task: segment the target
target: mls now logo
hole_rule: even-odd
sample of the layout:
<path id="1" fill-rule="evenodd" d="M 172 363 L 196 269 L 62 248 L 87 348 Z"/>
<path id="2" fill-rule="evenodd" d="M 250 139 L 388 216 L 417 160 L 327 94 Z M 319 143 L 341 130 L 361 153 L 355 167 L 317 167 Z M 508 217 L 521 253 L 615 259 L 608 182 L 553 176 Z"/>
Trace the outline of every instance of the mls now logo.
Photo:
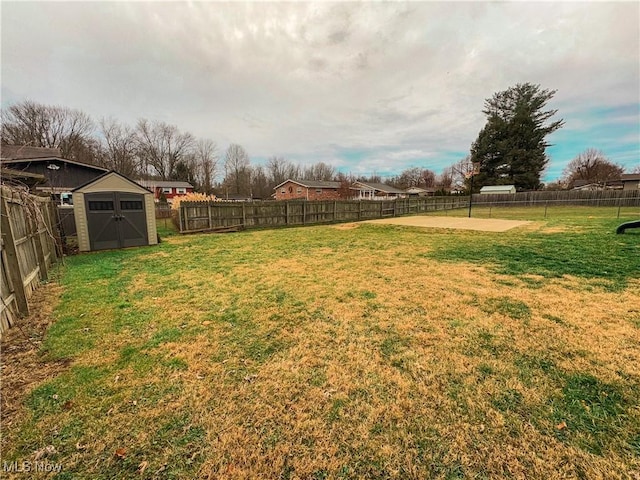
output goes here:
<path id="1" fill-rule="evenodd" d="M 33 462 L 29 461 L 18 462 L 20 461 L 8 462 L 4 461 L 2 470 L 5 472 L 19 473 L 36 472 L 45 472 L 43 473 L 59 472 L 63 469 L 61 464 L 55 464 L 43 461 L 39 462 L 37 461 Z"/>

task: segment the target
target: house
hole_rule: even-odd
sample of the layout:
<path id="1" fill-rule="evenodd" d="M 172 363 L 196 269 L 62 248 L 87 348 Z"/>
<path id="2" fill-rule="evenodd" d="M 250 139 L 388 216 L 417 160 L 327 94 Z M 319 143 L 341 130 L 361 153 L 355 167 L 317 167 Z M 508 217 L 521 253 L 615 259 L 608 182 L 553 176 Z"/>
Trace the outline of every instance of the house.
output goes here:
<path id="1" fill-rule="evenodd" d="M 589 182 L 585 180 L 574 180 L 571 190 L 576 191 L 600 191 L 604 190 L 604 186 L 602 184 L 595 182 Z"/>
<path id="2" fill-rule="evenodd" d="M 105 168 L 61 158 L 58 149 L 50 149 L 33 147 L 11 146 L 2 146 L 0 164 L 5 169 L 33 174 L 44 177 L 44 181 L 34 186 L 35 191 L 50 193 L 58 200 L 62 197 L 71 197 L 67 193 L 75 188 L 88 182 L 109 171 Z"/>
<path id="3" fill-rule="evenodd" d="M 303 199 L 308 200 L 330 200 L 342 198 L 341 191 L 341 182 L 306 180 L 295 180 L 289 179 L 275 187 L 275 200 L 282 200 Z"/>
<path id="4" fill-rule="evenodd" d="M 480 194 L 516 194 L 516 189 L 514 185 L 495 185 L 493 186 L 483 186 L 480 190 Z"/>
<path id="5" fill-rule="evenodd" d="M 623 190 L 627 191 L 630 190 L 640 190 L 640 173 L 632 173 L 630 174 L 622 174 L 620 179 L 623 185 Z"/>
<path id="6" fill-rule="evenodd" d="M 142 180 L 136 180 L 136 183 L 150 190 L 154 193 L 154 201 L 159 202 L 163 195 L 166 199 L 168 203 L 171 203 L 173 198 L 180 196 L 183 196 L 194 191 L 194 186 L 187 182 L 181 181 Z"/>
<path id="7" fill-rule="evenodd" d="M 406 197 L 407 195 L 405 191 L 396 188 L 385 184 L 364 182 L 356 181 L 351 188 L 355 193 L 355 198 L 361 200 L 386 200 Z"/>
<path id="8" fill-rule="evenodd" d="M 407 189 L 406 188 L 405 192 L 408 196 L 412 198 L 417 197 L 434 196 L 437 190 L 436 188 L 425 188 L 427 189 L 416 187 L 411 187 Z"/>

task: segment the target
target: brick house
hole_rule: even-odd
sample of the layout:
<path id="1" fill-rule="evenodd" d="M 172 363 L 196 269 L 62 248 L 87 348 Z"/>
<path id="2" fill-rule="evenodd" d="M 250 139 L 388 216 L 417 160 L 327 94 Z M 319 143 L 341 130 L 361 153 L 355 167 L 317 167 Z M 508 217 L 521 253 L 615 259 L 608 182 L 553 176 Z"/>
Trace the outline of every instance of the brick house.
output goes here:
<path id="1" fill-rule="evenodd" d="M 289 179 L 275 187 L 275 200 L 291 200 L 295 199 L 316 200 L 331 200 L 341 198 L 341 186 L 340 182 L 326 181 L 302 180 L 293 180 Z"/>
<path id="2" fill-rule="evenodd" d="M 194 186 L 187 182 L 181 181 L 171 181 L 149 180 L 136 180 L 136 183 L 150 190 L 154 193 L 154 198 L 155 202 L 158 202 L 163 194 L 169 204 L 171 203 L 173 198 L 185 195 L 194 191 Z"/>

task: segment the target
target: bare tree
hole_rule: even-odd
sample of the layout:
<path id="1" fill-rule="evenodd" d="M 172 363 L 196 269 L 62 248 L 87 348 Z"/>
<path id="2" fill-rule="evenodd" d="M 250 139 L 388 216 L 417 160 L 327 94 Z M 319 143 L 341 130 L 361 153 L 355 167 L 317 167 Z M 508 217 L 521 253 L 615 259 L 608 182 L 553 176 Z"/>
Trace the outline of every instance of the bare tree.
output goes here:
<path id="1" fill-rule="evenodd" d="M 336 175 L 335 180 L 340 182 L 340 186 L 338 190 L 340 198 L 344 198 L 347 199 L 355 197 L 355 190 L 351 188 L 357 179 L 350 174 L 348 175 L 340 172 Z M 373 183 L 378 183 L 377 181 Z"/>
<path id="2" fill-rule="evenodd" d="M 36 147 L 59 148 L 63 157 L 70 159 L 94 164 L 97 144 L 92 138 L 94 123 L 87 114 L 79 110 L 58 106 L 50 106 L 30 101 L 25 101 L 10 106 L 2 111 L 1 140 L 3 144 L 36 146 Z"/>
<path id="3" fill-rule="evenodd" d="M 334 167 L 323 162 L 319 162 L 309 166 L 304 169 L 303 175 L 304 179 L 308 180 L 325 181 L 331 181 L 335 176 L 336 172 Z"/>
<path id="4" fill-rule="evenodd" d="M 446 167 L 438 177 L 436 181 L 436 187 L 440 190 L 444 192 L 449 192 L 453 185 L 453 179 L 454 175 L 453 174 L 452 167 Z"/>
<path id="5" fill-rule="evenodd" d="M 589 148 L 570 161 L 563 171 L 563 180 L 569 185 L 573 185 L 574 181 L 581 180 L 590 183 L 595 183 L 604 184 L 619 179 L 624 170 L 624 168 L 611 162 L 602 151 L 591 148 Z"/>
<path id="6" fill-rule="evenodd" d="M 140 171 L 136 136 L 134 130 L 127 125 L 123 125 L 112 119 L 102 119 L 99 124 L 103 140 L 102 145 L 101 166 L 114 170 L 126 176 L 135 177 L 139 175 Z"/>
<path id="7" fill-rule="evenodd" d="M 469 180 L 472 174 L 474 174 L 474 166 L 471 160 L 471 156 L 467 155 L 466 157 L 453 164 L 449 167 L 451 170 L 452 178 L 454 186 L 461 188 L 463 187 L 468 190 L 469 186 Z"/>
<path id="8" fill-rule="evenodd" d="M 195 174 L 196 180 L 200 188 L 205 194 L 210 195 L 213 191 L 215 180 L 218 174 L 218 169 L 219 157 L 216 143 L 208 139 L 199 139 L 196 145 L 193 153 Z"/>
<path id="9" fill-rule="evenodd" d="M 431 170 L 427 169 L 423 169 L 421 173 L 422 185 L 425 188 L 431 188 L 435 187 L 436 183 L 436 173 Z"/>
<path id="10" fill-rule="evenodd" d="M 157 174 L 163 181 L 175 177 L 177 165 L 180 161 L 187 162 L 186 158 L 191 154 L 195 143 L 193 135 L 189 133 L 181 133 L 176 126 L 170 125 L 163 122 L 150 122 L 145 119 L 139 119 L 136 130 L 138 149 L 143 165 L 153 173 Z"/>
<path id="11" fill-rule="evenodd" d="M 250 188 L 251 184 L 250 180 L 251 176 L 249 156 L 242 146 L 235 144 L 231 144 L 226 151 L 224 163 L 225 171 L 225 185 L 237 194 L 250 194 Z"/>
<path id="12" fill-rule="evenodd" d="M 251 194 L 253 198 L 265 199 L 269 199 L 273 192 L 273 186 L 269 180 L 268 176 L 265 169 L 262 165 L 259 165 L 251 167 Z"/>
<path id="13" fill-rule="evenodd" d="M 266 165 L 267 174 L 270 182 L 272 184 L 272 188 L 289 179 L 300 179 L 301 175 L 299 166 L 281 157 L 273 156 L 267 160 Z"/>

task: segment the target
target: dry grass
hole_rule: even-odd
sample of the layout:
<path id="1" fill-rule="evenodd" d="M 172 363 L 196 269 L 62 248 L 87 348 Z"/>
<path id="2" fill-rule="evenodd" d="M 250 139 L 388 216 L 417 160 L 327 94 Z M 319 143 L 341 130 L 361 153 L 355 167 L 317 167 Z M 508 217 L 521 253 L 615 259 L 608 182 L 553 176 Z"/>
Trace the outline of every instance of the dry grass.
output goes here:
<path id="1" fill-rule="evenodd" d="M 70 369 L 45 382 L 35 379 L 6 434 L 2 458 L 26 459 L 48 444 L 54 445 L 68 478 L 508 478 L 632 478 L 640 472 L 638 457 L 640 370 L 640 280 L 631 278 L 622 288 L 605 288 L 601 278 L 498 273 L 490 264 L 435 260 L 431 253 L 456 242 L 493 242 L 496 234 L 456 233 L 354 224 L 213 236 L 174 237 L 155 248 L 78 257 L 65 278 L 65 294 L 45 349 L 49 358 L 72 358 Z M 558 235 L 543 223 L 510 234 L 513 243 L 534 234 Z"/>

